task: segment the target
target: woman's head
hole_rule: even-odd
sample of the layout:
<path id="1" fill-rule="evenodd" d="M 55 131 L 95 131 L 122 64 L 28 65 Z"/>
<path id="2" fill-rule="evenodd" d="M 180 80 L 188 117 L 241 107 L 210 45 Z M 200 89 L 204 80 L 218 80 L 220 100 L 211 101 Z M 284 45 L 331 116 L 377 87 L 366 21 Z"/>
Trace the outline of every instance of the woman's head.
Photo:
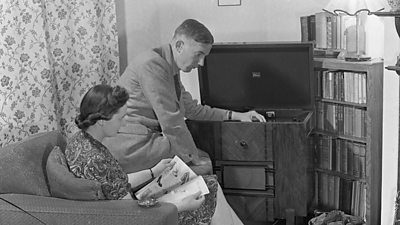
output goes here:
<path id="1" fill-rule="evenodd" d="M 76 117 L 75 122 L 80 129 L 85 130 L 90 127 L 94 125 L 99 121 L 104 127 L 107 134 L 106 136 L 112 136 L 112 133 L 117 132 L 122 124 L 122 120 L 125 115 L 126 111 L 126 102 L 128 101 L 129 95 L 127 91 L 123 88 L 119 86 L 112 87 L 108 85 L 96 85 L 89 90 L 84 96 L 81 102 L 80 109 L 80 114 Z"/>

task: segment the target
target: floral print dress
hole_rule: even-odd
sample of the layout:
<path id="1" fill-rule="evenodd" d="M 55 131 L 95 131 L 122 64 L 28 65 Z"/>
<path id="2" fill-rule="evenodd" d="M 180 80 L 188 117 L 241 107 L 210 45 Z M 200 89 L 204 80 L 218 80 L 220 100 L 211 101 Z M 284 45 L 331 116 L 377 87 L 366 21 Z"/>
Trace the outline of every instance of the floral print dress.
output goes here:
<path id="1" fill-rule="evenodd" d="M 105 197 L 110 200 L 121 199 L 129 193 L 130 187 L 127 174 L 126 174 L 107 148 L 103 144 L 92 137 L 91 135 L 84 131 L 79 131 L 71 137 L 68 141 L 65 152 L 67 163 L 71 172 L 77 177 L 100 181 L 102 190 Z"/>
<path id="2" fill-rule="evenodd" d="M 79 131 L 69 139 L 66 148 L 65 153 L 68 165 L 71 171 L 76 177 L 95 180 L 99 181 L 101 183 L 102 191 L 105 197 L 110 200 L 121 199 L 126 195 L 131 193 L 131 187 L 127 175 L 117 161 L 103 144 L 92 137 L 91 135 L 84 131 Z M 209 189 L 210 193 L 205 196 L 205 201 L 198 210 L 181 212 L 178 215 L 180 225 L 203 224 L 210 224 L 216 205 L 216 196 L 218 187 L 218 183 L 215 175 L 202 176 L 206 182 Z"/>

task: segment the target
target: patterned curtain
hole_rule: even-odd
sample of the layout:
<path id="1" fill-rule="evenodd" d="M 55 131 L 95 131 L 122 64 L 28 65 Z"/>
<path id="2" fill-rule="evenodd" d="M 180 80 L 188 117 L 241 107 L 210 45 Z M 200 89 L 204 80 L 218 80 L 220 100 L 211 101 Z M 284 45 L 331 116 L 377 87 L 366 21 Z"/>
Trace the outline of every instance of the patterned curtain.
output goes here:
<path id="1" fill-rule="evenodd" d="M 118 41 L 114 0 L 1 0 L 0 5 L 0 147 L 36 133 L 59 129 L 68 135 L 74 132 L 73 120 L 76 115 L 82 95 L 93 85 L 101 83 L 112 83 L 119 77 Z"/>

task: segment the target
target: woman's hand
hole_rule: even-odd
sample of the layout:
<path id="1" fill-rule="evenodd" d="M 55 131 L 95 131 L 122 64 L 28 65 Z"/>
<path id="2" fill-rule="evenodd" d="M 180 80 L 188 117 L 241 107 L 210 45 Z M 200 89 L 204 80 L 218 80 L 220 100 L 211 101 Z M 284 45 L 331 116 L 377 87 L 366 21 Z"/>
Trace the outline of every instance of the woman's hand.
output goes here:
<path id="1" fill-rule="evenodd" d="M 178 199 L 175 201 L 173 201 L 169 202 L 175 204 L 178 210 L 178 212 L 195 210 L 199 208 L 204 201 L 205 199 L 205 197 L 201 195 L 200 196 L 201 192 L 200 191 L 196 193 L 188 196 L 180 200 Z"/>
<path id="2" fill-rule="evenodd" d="M 255 121 L 262 122 L 266 122 L 266 120 L 264 116 L 260 114 L 253 110 L 252 111 L 244 112 L 245 113 L 237 112 L 232 112 L 232 119 L 235 120 L 239 120 L 245 122 L 250 122 Z"/>
<path id="3" fill-rule="evenodd" d="M 170 158 L 166 158 L 168 159 L 162 159 L 158 164 L 151 168 L 155 177 L 159 176 L 162 172 L 163 171 L 167 168 L 172 168 L 175 164 L 175 162 L 171 162 L 172 159 Z"/>

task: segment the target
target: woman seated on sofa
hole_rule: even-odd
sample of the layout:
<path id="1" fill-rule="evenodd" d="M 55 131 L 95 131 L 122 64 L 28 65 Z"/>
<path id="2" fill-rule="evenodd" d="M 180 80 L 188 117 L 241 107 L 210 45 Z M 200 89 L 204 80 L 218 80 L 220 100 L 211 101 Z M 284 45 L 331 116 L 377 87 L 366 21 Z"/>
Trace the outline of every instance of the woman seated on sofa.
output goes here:
<path id="1" fill-rule="evenodd" d="M 126 103 L 129 97 L 127 91 L 123 88 L 118 86 L 114 87 L 107 85 L 96 85 L 89 90 L 83 97 L 80 107 L 80 114 L 76 117 L 75 122 L 81 130 L 76 133 L 69 139 L 65 152 L 68 165 L 70 169 L 77 177 L 100 181 L 104 196 L 108 199 L 132 199 L 131 187 L 136 187 L 158 175 L 166 168 L 173 166 L 170 159 L 163 159 L 156 165 L 149 169 L 129 174 L 126 174 L 116 160 L 102 143 L 103 138 L 115 136 L 123 122 L 127 109 Z M 214 175 L 203 176 L 210 191 L 205 197 L 198 193 L 185 198 L 182 201 L 170 202 L 176 205 L 178 210 L 179 224 L 243 224 L 228 204 Z"/>

